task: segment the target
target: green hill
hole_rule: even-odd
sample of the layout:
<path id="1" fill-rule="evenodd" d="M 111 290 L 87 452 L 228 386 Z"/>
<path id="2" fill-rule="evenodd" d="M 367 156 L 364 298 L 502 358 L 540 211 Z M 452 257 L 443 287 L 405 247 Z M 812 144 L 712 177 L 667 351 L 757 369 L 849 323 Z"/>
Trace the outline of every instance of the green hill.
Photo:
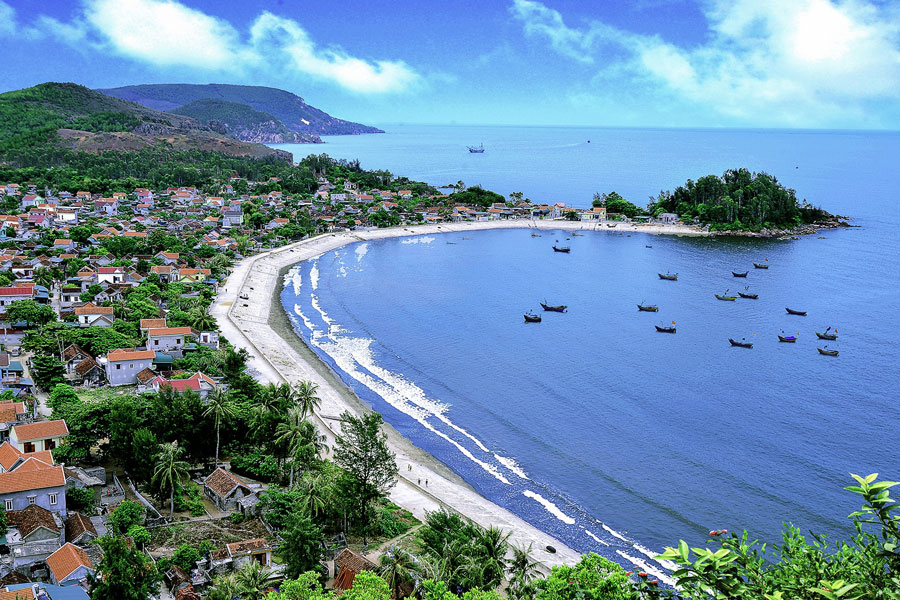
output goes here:
<path id="1" fill-rule="evenodd" d="M 150 108 L 162 111 L 170 111 L 199 100 L 209 99 L 220 100 L 247 105 L 253 109 L 273 116 L 292 132 L 317 135 L 339 135 L 384 132 L 376 128 L 335 118 L 320 110 L 307 104 L 302 98 L 286 91 L 269 87 L 220 84 L 197 85 L 191 84 L 145 84 L 98 90 L 107 95 L 135 102 Z"/>
<path id="2" fill-rule="evenodd" d="M 51 82 L 24 89 L 0 94 L 0 155 L 25 149 L 30 150 L 43 147 L 59 147 L 92 152 L 107 150 L 137 150 L 165 143 L 176 150 L 208 150 L 236 156 L 264 157 L 272 155 L 287 160 L 292 158 L 290 154 L 258 144 L 252 144 L 232 139 L 204 125 L 190 117 L 157 111 L 135 103 L 113 98 L 77 84 Z"/>
<path id="3" fill-rule="evenodd" d="M 237 139 L 259 143 L 321 143 L 318 135 L 291 131 L 280 121 L 270 114 L 256 110 L 245 104 L 207 98 L 197 100 L 168 112 L 193 118 L 210 127 Z"/>

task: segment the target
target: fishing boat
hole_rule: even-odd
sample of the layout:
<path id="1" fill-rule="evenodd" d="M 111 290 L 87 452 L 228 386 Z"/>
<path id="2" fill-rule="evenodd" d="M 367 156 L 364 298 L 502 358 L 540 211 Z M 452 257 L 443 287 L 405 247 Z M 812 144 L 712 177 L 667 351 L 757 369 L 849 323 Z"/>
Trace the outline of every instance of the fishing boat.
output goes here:
<path id="1" fill-rule="evenodd" d="M 555 252 L 565 253 L 569 253 L 570 251 L 570 247 L 558 247 L 555 245 L 551 246 Z"/>
<path id="2" fill-rule="evenodd" d="M 749 270 L 742 273 L 732 271 L 733 278 L 734 277 L 740 278 L 744 278 L 748 277 Z"/>
<path id="3" fill-rule="evenodd" d="M 450 245 L 454 245 L 457 243 L 455 242 L 446 242 L 446 244 Z"/>
<path id="4" fill-rule="evenodd" d="M 754 268 L 759 269 L 768 269 L 769 265 L 768 264 L 760 263 L 753 263 Z"/>
<path id="5" fill-rule="evenodd" d="M 582 237 L 585 235 L 580 233 L 574 232 L 573 231 L 572 236 L 578 237 Z"/>
<path id="6" fill-rule="evenodd" d="M 531 233 L 531 237 L 542 237 L 541 235 L 533 232 Z"/>
<path id="7" fill-rule="evenodd" d="M 758 299 L 758 294 L 752 293 L 749 292 L 749 286 L 745 287 L 745 292 L 738 292 L 738 293 L 741 298 L 750 299 Z"/>
<path id="8" fill-rule="evenodd" d="M 469 153 L 484 153 L 483 143 L 478 146 L 467 146 Z"/>
<path id="9" fill-rule="evenodd" d="M 794 336 L 788 336 L 778 335 L 779 342 L 791 343 L 795 343 L 798 337 Z"/>
<path id="10" fill-rule="evenodd" d="M 651 248 L 654 246 L 650 245 L 645 245 L 645 248 Z"/>
<path id="11" fill-rule="evenodd" d="M 828 327 L 824 332 L 816 332 L 818 339 L 830 341 L 835 341 L 837 337 L 836 329 L 832 334 L 831 331 L 832 327 Z"/>
<path id="12" fill-rule="evenodd" d="M 726 294 L 728 294 L 728 290 L 726 290 L 724 294 L 715 294 L 715 297 L 720 300 L 725 301 L 736 301 L 737 297 L 738 296 L 730 296 Z"/>
<path id="13" fill-rule="evenodd" d="M 805 311 L 800 311 L 789 308 L 786 307 L 786 309 L 787 313 L 791 315 L 802 316 L 807 316 L 807 312 Z"/>
<path id="14" fill-rule="evenodd" d="M 672 333 L 672 334 L 676 333 L 676 328 L 674 325 L 670 326 L 667 326 L 655 325 L 657 332 L 666 333 Z"/>
<path id="15" fill-rule="evenodd" d="M 607 227 L 610 228 L 615 228 L 616 226 L 616 224 L 607 224 Z"/>
<path id="16" fill-rule="evenodd" d="M 525 323 L 540 323 L 542 320 L 542 316 L 535 314 L 531 311 L 528 312 L 524 314 Z"/>
<path id="17" fill-rule="evenodd" d="M 463 237 L 462 236 L 462 240 L 470 240 L 473 238 Z"/>
<path id="18" fill-rule="evenodd" d="M 817 346 L 817 351 L 822 355 L 836 357 L 838 356 L 839 352 L 838 350 L 832 350 L 825 348 L 818 348 Z"/>
<path id="19" fill-rule="evenodd" d="M 753 343 L 744 341 L 739 341 L 729 338 L 729 341 L 732 347 L 739 347 L 753 349 Z"/>
<path id="20" fill-rule="evenodd" d="M 637 304 L 639 311 L 646 312 L 658 312 L 658 309 L 659 310 L 657 305 L 649 305 Z"/>
<path id="21" fill-rule="evenodd" d="M 677 272 L 676 274 L 666 273 L 667 274 L 658 273 L 658 277 L 663 280 L 666 280 L 675 281 L 679 278 Z"/>
<path id="22" fill-rule="evenodd" d="M 541 305 L 544 311 L 565 313 L 567 309 L 567 305 L 563 305 L 553 306 L 548 305 L 544 302 L 540 302 Z"/>

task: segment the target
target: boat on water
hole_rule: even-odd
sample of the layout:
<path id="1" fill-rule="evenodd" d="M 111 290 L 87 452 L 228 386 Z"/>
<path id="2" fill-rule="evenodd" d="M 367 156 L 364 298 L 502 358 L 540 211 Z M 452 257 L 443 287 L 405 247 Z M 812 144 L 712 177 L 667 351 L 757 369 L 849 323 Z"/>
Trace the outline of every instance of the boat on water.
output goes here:
<path id="1" fill-rule="evenodd" d="M 580 233 L 574 232 L 573 231 L 572 236 L 577 237 L 582 237 L 585 235 Z"/>
<path id="2" fill-rule="evenodd" d="M 737 297 L 738 296 L 729 296 L 728 294 L 728 290 L 727 290 L 722 294 L 715 294 L 715 297 L 720 300 L 725 301 L 736 301 Z"/>
<path id="3" fill-rule="evenodd" d="M 454 245 L 457 243 L 455 242 L 446 242 L 446 244 L 450 245 Z"/>
<path id="4" fill-rule="evenodd" d="M 758 299 L 758 294 L 752 293 L 749 292 L 749 286 L 745 287 L 745 292 L 738 292 L 738 293 L 741 298 L 750 299 Z"/>
<path id="5" fill-rule="evenodd" d="M 473 238 L 463 237 L 462 236 L 462 240 L 470 240 Z"/>
<path id="6" fill-rule="evenodd" d="M 616 226 L 616 224 L 607 224 L 607 227 L 610 228 L 615 228 Z"/>
<path id="7" fill-rule="evenodd" d="M 565 253 L 569 253 L 570 251 L 570 247 L 558 247 L 555 245 L 551 246 L 555 252 Z"/>
<path id="8" fill-rule="evenodd" d="M 645 248 L 651 248 L 654 246 L 650 245 L 645 245 Z"/>
<path id="9" fill-rule="evenodd" d="M 791 343 L 795 343 L 797 341 L 797 337 L 795 336 L 788 336 L 778 335 L 779 342 Z"/>
<path id="10" fill-rule="evenodd" d="M 818 348 L 817 346 L 817 351 L 822 355 L 836 357 L 840 354 L 838 350 L 832 350 L 825 348 Z"/>
<path id="11" fill-rule="evenodd" d="M 467 146 L 469 154 L 470 153 L 484 153 L 483 143 L 478 146 Z"/>
<path id="12" fill-rule="evenodd" d="M 747 342 L 743 339 L 739 341 L 729 338 L 729 341 L 732 347 L 739 347 L 753 349 L 753 343 Z"/>
<path id="13" fill-rule="evenodd" d="M 658 275 L 659 279 L 664 280 L 675 281 L 679 278 L 677 272 L 676 274 L 666 273 L 667 274 L 658 273 Z"/>
<path id="14" fill-rule="evenodd" d="M 831 332 L 832 327 L 828 327 L 824 332 L 816 332 L 818 339 L 829 341 L 834 341 L 838 338 L 836 330 L 833 332 Z"/>
<path id="15" fill-rule="evenodd" d="M 763 263 L 753 263 L 754 268 L 759 269 L 768 269 L 770 265 Z"/>
<path id="16" fill-rule="evenodd" d="M 658 312 L 658 309 L 659 310 L 657 305 L 648 305 L 638 304 L 638 310 L 644 312 Z"/>
<path id="17" fill-rule="evenodd" d="M 655 329 L 659 332 L 664 333 L 672 333 L 672 334 L 676 333 L 676 328 L 674 324 L 671 326 L 659 325 L 655 325 Z"/>
<path id="18" fill-rule="evenodd" d="M 531 237 L 542 237 L 541 235 L 533 232 L 531 233 Z"/>
<path id="19" fill-rule="evenodd" d="M 553 312 L 558 312 L 562 313 L 567 311 L 567 305 L 561 305 L 553 306 L 549 305 L 544 302 L 540 302 L 541 305 L 544 311 Z"/>
<path id="20" fill-rule="evenodd" d="M 807 316 L 807 312 L 806 311 L 802 311 L 796 310 L 790 308 L 786 308 L 787 313 L 791 315 L 802 316 Z"/>
<path id="21" fill-rule="evenodd" d="M 541 316 L 533 313 L 533 311 L 529 311 L 523 315 L 524 317 L 525 323 L 539 323 L 543 320 Z"/>
<path id="22" fill-rule="evenodd" d="M 749 270 L 741 273 L 732 271 L 733 278 L 734 277 L 740 278 L 744 278 L 748 277 Z"/>

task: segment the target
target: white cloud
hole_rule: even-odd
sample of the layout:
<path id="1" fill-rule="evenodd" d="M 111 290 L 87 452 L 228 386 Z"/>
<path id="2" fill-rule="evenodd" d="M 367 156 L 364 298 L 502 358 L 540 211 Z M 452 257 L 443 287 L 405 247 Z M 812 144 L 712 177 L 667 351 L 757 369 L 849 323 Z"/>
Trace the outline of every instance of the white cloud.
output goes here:
<path id="1" fill-rule="evenodd" d="M 6 3 L 0 0 L 0 35 L 12 35 L 16 30 L 16 14 L 14 9 Z"/>
<path id="2" fill-rule="evenodd" d="M 538 30 L 558 53 L 587 64 L 587 57 L 599 55 L 601 42 L 617 45 L 627 53 L 620 64 L 631 82 L 660 84 L 683 100 L 755 124 L 802 126 L 827 125 L 860 118 L 867 125 L 878 125 L 866 109 L 869 102 L 900 102 L 900 22 L 893 10 L 860 0 L 833 2 L 826 0 L 711 0 L 704 6 L 710 34 L 705 42 L 688 48 L 664 41 L 660 37 L 642 35 L 594 22 L 580 29 L 566 28 L 559 13 L 531 0 L 514 0 L 511 10 L 518 19 L 531 18 L 523 24 L 525 33 L 532 36 Z"/>
<path id="3" fill-rule="evenodd" d="M 68 23 L 41 14 L 36 20 L 35 26 L 27 28 L 30 37 L 52 37 L 80 48 L 96 48 L 163 69 L 183 67 L 205 71 L 238 74 L 258 73 L 305 76 L 328 82 L 358 93 L 377 94 L 408 91 L 423 79 L 414 69 L 401 60 L 369 60 L 353 56 L 341 47 L 319 47 L 298 22 L 265 12 L 259 15 L 245 35 L 226 20 L 215 17 L 174 0 L 83 0 L 82 14 Z M 7 28 L 16 29 L 14 10 L 0 0 L 0 34 Z"/>

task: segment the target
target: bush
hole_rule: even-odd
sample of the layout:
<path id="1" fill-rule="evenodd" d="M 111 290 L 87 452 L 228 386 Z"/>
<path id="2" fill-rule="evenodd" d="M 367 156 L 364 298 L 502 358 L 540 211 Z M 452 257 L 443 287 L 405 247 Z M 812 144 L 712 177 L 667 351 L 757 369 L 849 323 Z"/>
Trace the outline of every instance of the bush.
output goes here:
<path id="1" fill-rule="evenodd" d="M 282 472 L 277 460 L 274 456 L 265 453 L 258 449 L 249 449 L 248 451 L 234 454 L 231 458 L 231 462 L 232 470 L 239 474 L 243 474 L 255 479 L 270 481 L 281 478 Z"/>
<path id="2" fill-rule="evenodd" d="M 127 532 L 127 536 L 132 538 L 137 545 L 142 546 L 150 542 L 151 537 L 149 531 L 144 527 L 140 525 L 132 525 Z"/>
<path id="3" fill-rule="evenodd" d="M 186 544 L 180 545 L 171 558 L 171 562 L 179 566 L 189 573 L 191 569 L 197 568 L 195 563 L 201 558 L 201 553 L 197 548 Z"/>
<path id="4" fill-rule="evenodd" d="M 83 511 L 91 508 L 94 504 L 94 494 L 92 490 L 87 488 L 71 488 L 66 491 L 66 504 L 68 508 L 78 511 Z"/>
<path id="5" fill-rule="evenodd" d="M 136 502 L 128 500 L 123 500 L 114 510 L 108 520 L 115 530 L 121 534 L 125 534 L 133 525 L 142 525 L 144 521 L 145 511 L 144 507 L 140 504 Z"/>
<path id="6" fill-rule="evenodd" d="M 187 487 L 181 486 L 175 496 L 175 510 L 179 512 L 186 511 L 190 511 L 192 516 L 201 516 L 207 513 L 201 500 L 201 493 L 198 487 L 191 485 Z"/>

